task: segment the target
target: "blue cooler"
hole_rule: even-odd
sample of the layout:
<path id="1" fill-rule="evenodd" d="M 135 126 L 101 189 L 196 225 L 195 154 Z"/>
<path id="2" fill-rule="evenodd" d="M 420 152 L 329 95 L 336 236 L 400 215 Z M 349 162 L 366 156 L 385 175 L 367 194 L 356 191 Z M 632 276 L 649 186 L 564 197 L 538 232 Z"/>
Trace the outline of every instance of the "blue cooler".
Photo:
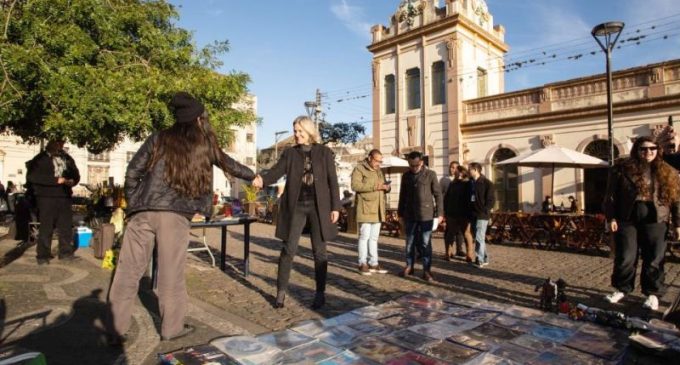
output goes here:
<path id="1" fill-rule="evenodd" d="M 76 248 L 86 247 L 90 247 L 90 242 L 92 238 L 92 230 L 87 227 L 81 226 L 76 228 L 76 231 L 74 237 L 74 244 Z"/>

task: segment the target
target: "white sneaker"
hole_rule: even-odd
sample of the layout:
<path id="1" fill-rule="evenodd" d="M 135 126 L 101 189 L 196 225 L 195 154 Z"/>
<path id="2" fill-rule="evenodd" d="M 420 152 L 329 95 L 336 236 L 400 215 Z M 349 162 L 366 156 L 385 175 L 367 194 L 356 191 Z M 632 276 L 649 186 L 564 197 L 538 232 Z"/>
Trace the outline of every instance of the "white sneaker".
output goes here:
<path id="1" fill-rule="evenodd" d="M 643 308 L 644 308 L 656 311 L 658 309 L 658 305 L 659 305 L 657 296 L 653 295 L 649 295 L 643 304 Z"/>
<path id="2" fill-rule="evenodd" d="M 612 304 L 617 303 L 626 295 L 622 292 L 618 291 L 614 291 L 614 292 L 606 296 L 605 299 Z"/>

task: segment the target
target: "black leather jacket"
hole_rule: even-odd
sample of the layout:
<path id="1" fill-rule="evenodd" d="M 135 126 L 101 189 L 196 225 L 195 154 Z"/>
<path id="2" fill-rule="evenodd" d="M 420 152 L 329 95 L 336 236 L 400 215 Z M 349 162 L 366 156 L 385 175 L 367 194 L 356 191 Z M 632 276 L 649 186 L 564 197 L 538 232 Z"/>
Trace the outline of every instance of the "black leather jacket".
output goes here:
<path id="1" fill-rule="evenodd" d="M 619 222 L 630 222 L 638 192 L 634 182 L 629 175 L 625 171 L 625 163 L 618 163 L 610 170 L 605 198 L 603 204 L 603 208 L 608 222 L 615 219 Z M 675 227 L 680 227 L 680 202 L 675 202 L 665 205 L 660 203 L 655 193 L 654 200 L 654 205 L 656 209 L 657 223 L 666 223 L 672 215 L 672 222 Z"/>
<path id="2" fill-rule="evenodd" d="M 129 163 L 127 169 L 125 179 L 125 194 L 127 201 L 127 213 L 131 215 L 137 212 L 153 210 L 158 211 L 172 211 L 186 215 L 198 213 L 208 216 L 212 215 L 212 194 L 208 193 L 198 198 L 194 199 L 182 196 L 164 182 L 164 159 L 159 159 L 150 171 L 147 171 L 147 164 L 153 152 L 154 146 L 158 139 L 159 134 L 155 133 L 147 139 Z M 225 153 L 221 157 L 225 159 L 229 168 L 227 172 L 236 177 L 250 181 L 256 176 L 252 170 L 234 160 Z"/>

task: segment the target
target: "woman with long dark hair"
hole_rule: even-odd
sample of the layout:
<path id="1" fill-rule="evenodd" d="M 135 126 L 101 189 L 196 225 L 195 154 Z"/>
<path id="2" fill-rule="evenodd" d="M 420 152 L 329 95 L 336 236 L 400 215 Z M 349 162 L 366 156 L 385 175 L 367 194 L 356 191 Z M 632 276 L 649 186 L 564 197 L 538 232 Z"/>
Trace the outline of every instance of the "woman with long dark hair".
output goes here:
<path id="1" fill-rule="evenodd" d="M 276 237 L 283 241 L 278 267 L 276 308 L 283 308 L 293 260 L 296 254 L 300 237 L 307 222 L 311 229 L 311 240 L 314 259 L 316 287 L 316 293 L 312 308 L 319 309 L 325 304 L 325 289 L 327 270 L 326 242 L 335 238 L 337 234 L 337 223 L 341 206 L 333 151 L 321 144 L 319 134 L 313 122 L 306 115 L 294 119 L 293 126 L 296 145 L 285 150 L 277 162 L 266 175 L 262 176 L 264 187 L 272 184 L 285 174 L 286 180 L 284 192 L 280 199 L 276 228 Z"/>
<path id="2" fill-rule="evenodd" d="M 192 327 L 184 324 L 188 298 L 185 285 L 184 266 L 189 239 L 190 219 L 195 213 L 211 216 L 212 178 L 212 165 L 216 166 L 236 177 L 249 181 L 255 178 L 253 171 L 235 161 L 222 151 L 212 130 L 204 106 L 189 94 L 180 91 L 173 98 L 170 105 L 176 120 L 173 126 L 149 137 L 128 164 L 125 179 L 128 220 L 117 267 L 108 296 L 112 317 L 109 339 L 111 345 L 120 345 L 130 325 L 132 306 L 137 295 L 139 281 L 151 259 L 154 243 L 157 243 L 158 261 L 158 293 L 161 318 L 161 340 L 170 340 L 183 336 L 193 331 Z M 253 183 L 260 185 L 259 179 Z"/>
<path id="3" fill-rule="evenodd" d="M 640 280 L 642 291 L 647 297 L 642 307 L 653 310 L 658 309 L 658 295 L 662 294 L 664 287 L 664 257 L 666 249 L 665 235 L 667 230 L 667 223 L 670 217 L 678 235 L 680 232 L 680 179 L 676 170 L 662 160 L 662 152 L 654 138 L 644 136 L 637 138 L 632 147 L 630 156 L 618 162 L 611 168 L 604 204 L 605 211 L 610 231 L 614 233 L 615 247 L 614 267 L 611 281 L 615 291 L 605 297 L 609 302 L 616 303 L 629 293 L 633 291 L 639 250 L 642 257 L 642 267 Z"/>

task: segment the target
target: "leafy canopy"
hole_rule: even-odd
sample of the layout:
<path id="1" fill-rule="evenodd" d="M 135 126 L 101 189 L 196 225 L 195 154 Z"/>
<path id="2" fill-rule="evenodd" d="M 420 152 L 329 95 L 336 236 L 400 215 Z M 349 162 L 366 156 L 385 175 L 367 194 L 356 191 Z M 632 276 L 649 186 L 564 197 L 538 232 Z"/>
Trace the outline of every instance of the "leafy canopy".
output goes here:
<path id="1" fill-rule="evenodd" d="M 226 75 L 215 72 L 222 65 L 217 56 L 228 49 L 228 42 L 224 41 L 199 49 L 193 43 L 191 33 L 174 25 L 178 14 L 173 6 L 161 0 L 0 0 L 0 131 L 17 135 L 34 144 L 41 139 L 62 138 L 96 153 L 112 148 L 126 136 L 139 141 L 151 132 L 171 125 L 175 121 L 166 105 L 174 92 L 185 90 L 206 104 L 215 132 L 223 145 L 231 139 L 230 126 L 242 126 L 253 122 L 256 118 L 247 104 L 247 84 L 250 80 L 248 74 L 233 71 Z"/>
<path id="2" fill-rule="evenodd" d="M 361 135 L 365 134 L 365 127 L 361 124 L 356 122 L 344 123 L 330 123 L 323 121 L 319 123 L 319 131 L 323 143 L 336 142 L 351 144 L 357 142 Z"/>

